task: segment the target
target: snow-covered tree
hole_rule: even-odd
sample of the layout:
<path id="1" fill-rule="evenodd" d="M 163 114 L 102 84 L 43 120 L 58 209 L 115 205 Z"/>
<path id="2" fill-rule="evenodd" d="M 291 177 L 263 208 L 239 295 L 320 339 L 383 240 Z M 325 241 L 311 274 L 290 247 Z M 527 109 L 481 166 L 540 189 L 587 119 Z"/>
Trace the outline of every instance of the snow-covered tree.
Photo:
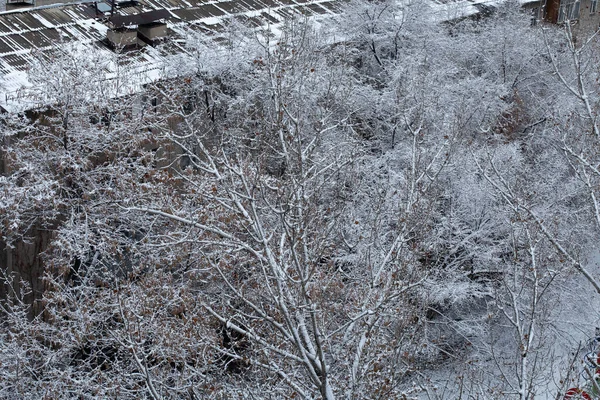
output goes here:
<path id="1" fill-rule="evenodd" d="M 548 357 L 561 330 L 563 290 L 581 284 L 580 275 L 594 291 L 598 278 L 585 261 L 598 228 L 595 138 L 596 79 L 591 42 L 582 47 L 562 46 L 554 34 L 530 28 L 526 17 L 508 6 L 487 19 L 438 24 L 419 5 L 384 2 L 350 3 L 343 17 L 328 26 L 295 19 L 266 30 L 253 30 L 233 24 L 211 38 L 189 32 L 184 54 L 168 59 L 165 78 L 131 94 L 130 72 L 118 59 L 99 59 L 95 53 L 65 44 L 38 60 L 46 66 L 32 70 L 30 97 L 47 106 L 25 116 L 3 116 L 0 220 L 3 244 L 15 251 L 47 232 L 35 255 L 44 269 L 44 280 L 5 267 L 0 348 L 3 398 L 265 398 L 411 398 L 422 392 L 432 398 L 490 397 L 523 399 L 564 390 L 547 384 L 559 372 Z"/>

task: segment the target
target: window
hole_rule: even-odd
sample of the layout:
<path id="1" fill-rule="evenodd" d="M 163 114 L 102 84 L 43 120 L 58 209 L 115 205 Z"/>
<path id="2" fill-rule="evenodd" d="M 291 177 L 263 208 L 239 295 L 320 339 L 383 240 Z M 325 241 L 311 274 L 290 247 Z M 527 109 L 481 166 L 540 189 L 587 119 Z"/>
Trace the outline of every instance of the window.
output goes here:
<path id="1" fill-rule="evenodd" d="M 590 9 L 590 14 L 592 14 L 597 12 L 597 8 L 598 0 L 591 0 Z"/>
<path id="2" fill-rule="evenodd" d="M 562 0 L 560 5 L 558 19 L 558 23 L 560 23 L 571 20 L 577 20 L 579 17 L 580 4 L 579 0 Z"/>
<path id="3" fill-rule="evenodd" d="M 537 8 L 533 8 L 531 12 L 531 26 L 533 26 L 537 25 L 538 21 L 539 12 L 539 8 L 535 7 Z"/>

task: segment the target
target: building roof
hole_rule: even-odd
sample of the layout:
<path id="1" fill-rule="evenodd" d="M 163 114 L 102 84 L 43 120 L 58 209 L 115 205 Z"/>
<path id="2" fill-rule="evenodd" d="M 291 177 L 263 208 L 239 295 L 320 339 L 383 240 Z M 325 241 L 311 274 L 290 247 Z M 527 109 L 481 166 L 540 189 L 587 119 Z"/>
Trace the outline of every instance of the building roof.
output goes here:
<path id="1" fill-rule="evenodd" d="M 129 79 L 126 86 L 121 82 L 120 93 L 137 91 L 145 84 L 165 77 L 163 67 L 167 58 L 186 53 L 185 38 L 189 30 L 201 32 L 207 36 L 217 34 L 228 20 L 238 20 L 251 26 L 275 26 L 293 14 L 317 17 L 339 12 L 341 4 L 349 0 L 122 0 L 115 3 L 115 13 L 111 16 L 111 0 L 99 0 L 95 2 L 85 0 L 79 2 L 23 9 L 0 13 L 0 108 L 14 113 L 38 107 L 53 102 L 31 94 L 32 83 L 28 72 L 33 68 L 40 68 L 40 58 L 49 57 L 52 51 L 61 46 L 75 47 L 84 53 L 91 49 L 96 54 L 105 54 L 107 60 L 113 58 L 114 53 L 107 40 L 107 30 L 119 29 L 160 20 L 168 25 L 169 46 L 146 46 L 135 52 L 127 53 L 128 74 L 136 79 Z M 430 17 L 439 22 L 461 18 L 481 12 L 482 7 L 494 7 L 507 0 L 425 0 L 429 6 Z M 122 65 L 106 62 L 104 80 L 116 77 L 117 70 L 122 71 Z M 535 0 L 518 0 L 524 4 Z"/>
<path id="2" fill-rule="evenodd" d="M 92 48 L 94 52 L 107 53 L 107 60 L 114 54 L 106 39 L 108 30 L 160 20 L 168 25 L 170 46 L 146 46 L 131 54 L 128 65 L 136 77 L 136 83 L 131 85 L 130 90 L 161 77 L 161 68 L 166 58 L 186 51 L 184 38 L 187 30 L 201 31 L 208 35 L 219 32 L 227 20 L 234 19 L 255 26 L 279 23 L 292 14 L 315 16 L 337 13 L 340 0 L 220 0 L 215 1 L 191 0 L 140 0 L 117 4 L 118 15 L 110 16 L 110 11 L 102 12 L 97 9 L 106 10 L 92 2 L 85 2 L 16 10 L 0 14 L 0 108 L 14 113 L 43 105 L 43 99 L 29 97 L 27 89 L 31 87 L 28 71 L 32 68 L 39 68 L 39 59 L 61 44 L 75 46 L 83 50 Z"/>

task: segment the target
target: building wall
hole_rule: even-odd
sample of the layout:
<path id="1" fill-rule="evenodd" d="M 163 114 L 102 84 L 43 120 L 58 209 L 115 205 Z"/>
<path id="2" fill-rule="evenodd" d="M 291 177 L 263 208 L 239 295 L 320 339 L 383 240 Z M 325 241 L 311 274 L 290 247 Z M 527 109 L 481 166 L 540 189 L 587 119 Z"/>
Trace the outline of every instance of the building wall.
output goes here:
<path id="1" fill-rule="evenodd" d="M 577 40 L 584 40 L 595 32 L 599 28 L 600 24 L 600 13 L 597 11 L 600 10 L 600 0 L 598 2 L 595 12 L 591 13 L 592 7 L 592 0 L 581 0 L 579 18 L 577 22 L 573 27 L 573 32 Z"/>
<path id="2" fill-rule="evenodd" d="M 3 140 L 4 143 L 0 143 L 0 176 L 4 175 L 8 175 L 9 171 L 9 167 L 7 157 L 4 150 L 2 149 L 2 145 L 8 148 L 9 143 L 9 136 L 6 136 Z M 2 128 L 0 125 L 0 129 Z"/>
<path id="3" fill-rule="evenodd" d="M 24 300 L 26 304 L 31 304 L 30 317 L 37 315 L 42 309 L 42 305 L 39 302 L 42 298 L 45 288 L 45 284 L 43 279 L 45 271 L 43 260 L 43 253 L 48 247 L 54 235 L 53 229 L 37 226 L 32 228 L 26 234 L 27 240 L 18 240 L 9 246 L 4 241 L 0 240 L 0 272 L 5 275 L 13 278 L 11 282 L 0 282 L 0 301 L 9 297 L 14 297 L 15 293 L 20 293 L 24 288 L 26 294 Z M 24 281 L 29 287 L 27 288 L 22 287 Z"/>
<path id="4" fill-rule="evenodd" d="M 580 36 L 594 33 L 598 29 L 600 22 L 600 14 L 598 11 L 600 8 L 600 0 L 597 0 L 598 4 L 595 12 L 592 12 L 592 0 L 579 0 L 579 14 L 575 19 L 571 21 L 574 33 Z M 566 2 L 573 2 L 573 0 L 546 0 L 543 19 L 547 22 L 558 23 L 560 12 L 560 7 Z"/>

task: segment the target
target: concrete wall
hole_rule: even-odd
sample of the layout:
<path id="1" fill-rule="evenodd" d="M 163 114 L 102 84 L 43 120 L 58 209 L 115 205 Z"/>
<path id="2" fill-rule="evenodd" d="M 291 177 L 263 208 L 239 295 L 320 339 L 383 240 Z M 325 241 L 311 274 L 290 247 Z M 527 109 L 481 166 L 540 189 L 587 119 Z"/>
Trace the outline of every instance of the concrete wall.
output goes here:
<path id="1" fill-rule="evenodd" d="M 598 2 L 596 11 L 592 13 L 592 0 L 581 0 L 579 19 L 573 27 L 573 30 L 575 37 L 578 41 L 585 40 L 595 32 L 600 27 L 600 13 L 598 12 L 600 9 L 600 0 Z"/>

